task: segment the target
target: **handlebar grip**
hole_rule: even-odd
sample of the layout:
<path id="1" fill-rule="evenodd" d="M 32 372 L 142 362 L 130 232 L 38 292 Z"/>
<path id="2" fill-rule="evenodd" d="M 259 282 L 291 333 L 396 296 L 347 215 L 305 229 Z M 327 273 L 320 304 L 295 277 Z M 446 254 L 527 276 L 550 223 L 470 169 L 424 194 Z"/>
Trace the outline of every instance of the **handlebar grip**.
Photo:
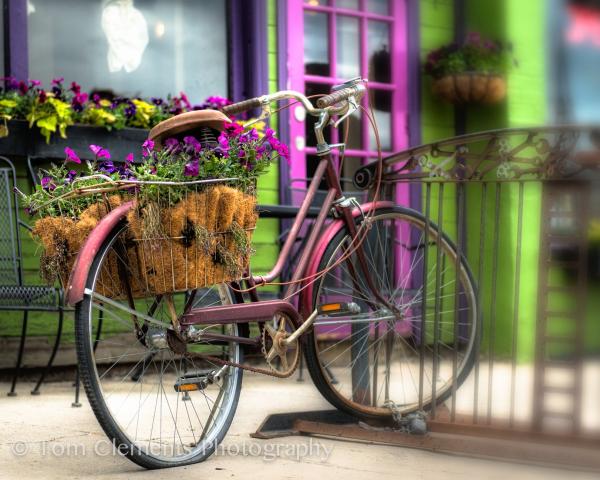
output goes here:
<path id="1" fill-rule="evenodd" d="M 358 89 L 354 87 L 348 87 L 324 96 L 319 98 L 316 103 L 318 108 L 325 108 L 336 104 L 358 93 Z"/>
<path id="2" fill-rule="evenodd" d="M 250 99 L 239 102 L 226 106 L 222 110 L 222 112 L 228 115 L 233 115 L 239 113 L 256 108 L 261 107 L 261 100 L 259 96 L 254 98 Z"/>

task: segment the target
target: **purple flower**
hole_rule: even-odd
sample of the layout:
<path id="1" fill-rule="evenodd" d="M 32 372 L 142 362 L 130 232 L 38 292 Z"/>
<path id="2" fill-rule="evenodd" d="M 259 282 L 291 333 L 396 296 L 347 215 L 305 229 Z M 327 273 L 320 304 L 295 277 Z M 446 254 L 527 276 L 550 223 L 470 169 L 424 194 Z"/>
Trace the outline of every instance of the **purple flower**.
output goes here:
<path id="1" fill-rule="evenodd" d="M 196 159 L 189 162 L 187 163 L 184 168 L 184 175 L 190 177 L 194 177 L 199 175 L 199 163 L 198 159 Z"/>
<path id="2" fill-rule="evenodd" d="M 19 83 L 14 77 L 8 76 L 10 77 L 2 77 L 2 78 L 6 83 L 6 89 L 9 90 L 14 90 L 18 88 L 19 84 Z"/>
<path id="3" fill-rule="evenodd" d="M 53 191 L 56 187 L 52 178 L 47 176 L 46 176 L 41 179 L 41 185 L 44 190 L 49 191 Z"/>
<path id="4" fill-rule="evenodd" d="M 148 139 L 143 142 L 142 147 L 142 157 L 147 158 L 150 154 L 154 148 L 155 144 L 153 140 Z"/>
<path id="5" fill-rule="evenodd" d="M 134 154 L 130 152 L 126 157 L 125 160 L 125 162 L 129 164 L 133 163 L 134 159 Z"/>
<path id="6" fill-rule="evenodd" d="M 89 148 L 96 157 L 97 158 L 106 158 L 108 161 L 111 157 L 110 152 L 100 146 L 91 144 Z"/>
<path id="7" fill-rule="evenodd" d="M 74 94 L 78 95 L 81 91 L 81 86 L 74 81 L 70 83 L 72 84 L 71 85 L 70 89 Z"/>
<path id="8" fill-rule="evenodd" d="M 162 98 L 156 98 L 152 97 L 151 100 L 151 101 L 154 105 L 159 106 L 163 104 L 164 102 Z"/>
<path id="9" fill-rule="evenodd" d="M 164 145 L 169 148 L 178 147 L 179 145 L 179 141 L 175 138 L 172 137 L 165 140 Z"/>
<path id="10" fill-rule="evenodd" d="M 18 88 L 19 92 L 21 95 L 25 95 L 28 91 L 29 89 L 26 83 L 22 81 L 21 80 L 18 84 Z"/>
<path id="11" fill-rule="evenodd" d="M 75 152 L 74 150 L 69 147 L 65 147 L 64 152 L 66 156 L 65 162 L 71 162 L 79 164 L 81 164 L 81 160 Z"/>
<path id="12" fill-rule="evenodd" d="M 240 135 L 243 131 L 243 127 L 240 125 L 236 123 L 232 122 L 227 122 L 224 124 L 224 128 L 227 135 L 232 137 Z"/>
<path id="13" fill-rule="evenodd" d="M 238 157 L 241 158 L 245 158 L 246 154 L 245 155 L 245 151 L 241 150 L 238 153 Z"/>
<path id="14" fill-rule="evenodd" d="M 201 144 L 200 143 L 195 137 L 191 136 L 185 136 L 183 140 L 185 145 L 191 147 L 195 152 L 199 152 L 202 148 Z"/>
<path id="15" fill-rule="evenodd" d="M 96 106 L 100 106 L 99 105 L 101 99 L 100 95 L 96 94 L 95 93 L 92 97 L 92 100 Z"/>
<path id="16" fill-rule="evenodd" d="M 44 103 L 46 101 L 47 97 L 47 95 L 45 91 L 40 89 L 38 98 L 40 103 Z"/>
<path id="17" fill-rule="evenodd" d="M 41 81 L 32 79 L 32 80 L 29 81 L 31 89 L 36 87 L 41 86 Z"/>
<path id="18" fill-rule="evenodd" d="M 71 104 L 73 108 L 76 112 L 80 112 L 83 110 L 85 102 L 87 101 L 88 97 L 87 93 L 76 93 L 72 100 Z"/>
<path id="19" fill-rule="evenodd" d="M 277 152 L 281 157 L 285 158 L 288 162 L 289 163 L 290 158 L 289 154 L 289 150 L 287 146 L 283 143 L 280 142 L 276 148 L 275 148 Z"/>
<path id="20" fill-rule="evenodd" d="M 109 160 L 106 161 L 101 163 L 99 166 L 98 170 L 105 173 L 110 174 L 117 172 L 119 170 L 115 166 L 113 162 Z"/>
<path id="21" fill-rule="evenodd" d="M 131 118 L 136 115 L 137 109 L 137 108 L 133 102 L 128 102 L 128 106 L 125 108 L 124 113 L 127 118 Z"/>
<path id="22" fill-rule="evenodd" d="M 189 110 L 193 107 L 192 106 L 187 96 L 184 92 L 180 92 L 180 96 L 181 100 L 187 109 Z"/>
<path id="23" fill-rule="evenodd" d="M 65 182 L 63 183 L 68 184 L 73 182 L 73 181 L 77 176 L 77 172 L 74 170 L 70 170 L 65 178 Z"/>
<path id="24" fill-rule="evenodd" d="M 230 148 L 229 144 L 229 140 L 224 132 L 219 135 L 218 139 L 219 149 L 224 153 L 228 152 Z"/>
<path id="25" fill-rule="evenodd" d="M 64 82 L 64 77 L 57 77 L 52 80 L 51 83 L 54 86 L 58 86 Z"/>

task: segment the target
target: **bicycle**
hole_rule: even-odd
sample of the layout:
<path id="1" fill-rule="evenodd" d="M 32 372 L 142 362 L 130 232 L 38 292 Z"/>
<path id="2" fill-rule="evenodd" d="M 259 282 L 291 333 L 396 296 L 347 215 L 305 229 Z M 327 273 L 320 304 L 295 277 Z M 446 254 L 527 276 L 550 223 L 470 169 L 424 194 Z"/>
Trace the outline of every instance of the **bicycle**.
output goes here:
<path id="1" fill-rule="evenodd" d="M 320 160 L 299 211 L 272 270 L 264 275 L 248 275 L 234 282 L 196 290 L 133 298 L 117 288 L 140 283 L 127 264 L 127 213 L 133 202 L 117 207 L 95 228 L 79 256 L 72 273 L 66 301 L 76 308 L 76 342 L 80 374 L 89 402 L 103 430 L 123 454 L 145 468 L 160 468 L 184 465 L 205 460 L 223 439 L 233 419 L 238 402 L 244 369 L 281 378 L 292 376 L 302 353 L 315 386 L 334 407 L 366 420 L 384 419 L 424 409 L 444 401 L 468 375 L 477 353 L 480 326 L 475 283 L 467 262 L 447 235 L 421 213 L 381 199 L 361 205 L 344 195 L 323 129 L 337 116 L 334 127 L 357 110 L 366 89 L 363 79 L 353 79 L 313 103 L 300 92 L 283 91 L 233 104 L 223 111 L 232 114 L 261 107 L 261 119 L 270 116 L 270 104 L 290 99 L 301 104 L 308 114 L 317 118 L 315 129 Z M 260 288 L 276 281 L 305 221 L 309 207 L 322 180 L 327 186 L 327 192 L 281 300 L 260 301 Z M 261 351 L 267 367 L 243 362 L 248 350 Z M 111 262 L 118 267 L 120 281 L 103 277 L 103 267 Z M 371 171 L 378 172 L 382 163 L 375 162 Z"/>

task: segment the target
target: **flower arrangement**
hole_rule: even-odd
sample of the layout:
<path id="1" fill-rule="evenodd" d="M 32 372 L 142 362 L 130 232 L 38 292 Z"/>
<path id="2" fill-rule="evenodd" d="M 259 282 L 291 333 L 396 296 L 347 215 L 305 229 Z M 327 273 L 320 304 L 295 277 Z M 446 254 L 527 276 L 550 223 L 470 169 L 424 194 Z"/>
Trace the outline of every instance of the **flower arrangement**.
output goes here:
<path id="1" fill-rule="evenodd" d="M 109 99 L 97 94 L 90 94 L 83 92 L 81 86 L 75 82 L 65 85 L 64 78 L 57 78 L 51 81 L 51 89 L 46 91 L 39 80 L 19 81 L 11 77 L 4 77 L 5 87 L 0 90 L 0 138 L 9 135 L 7 121 L 13 119 L 28 120 L 30 127 L 37 126 L 48 143 L 52 135 L 57 133 L 65 139 L 67 127 L 76 123 L 103 127 L 109 130 L 128 127 L 148 129 L 162 121 L 183 112 L 208 108 L 219 109 L 231 103 L 228 99 L 216 96 L 208 97 L 202 104 L 192 105 L 183 91 L 177 96 L 169 96 L 165 99 L 159 98 L 144 99 L 119 97 Z"/>
<path id="2" fill-rule="evenodd" d="M 507 73 L 512 63 L 512 48 L 510 44 L 503 44 L 499 42 L 483 38 L 478 32 L 472 32 L 467 37 L 464 43 L 460 44 L 455 42 L 444 46 L 431 52 L 427 55 L 424 70 L 426 74 L 434 78 L 441 78 L 447 75 L 474 72 L 483 74 L 502 75 Z"/>
<path id="3" fill-rule="evenodd" d="M 475 103 L 491 104 L 500 102 L 506 95 L 507 88 L 504 76 L 509 70 L 514 61 L 511 52 L 511 46 L 483 38 L 480 33 L 469 33 L 464 44 L 452 43 L 429 53 L 424 66 L 424 72 L 433 78 L 432 88 L 433 93 L 454 104 Z"/>
<path id="4" fill-rule="evenodd" d="M 268 127 L 263 133 L 264 123 L 258 124 L 258 128 L 245 129 L 239 122 L 226 123 L 215 144 L 203 144 L 193 136 L 185 136 L 182 141 L 175 138 L 166 138 L 162 149 L 156 149 L 153 140 L 146 140 L 142 146 L 139 162 L 135 162 L 134 152 L 130 153 L 120 163 L 113 159 L 109 151 L 100 146 L 94 145 L 88 146 L 96 158 L 79 171 L 70 167 L 83 163 L 76 152 L 69 147 L 65 147 L 65 162 L 61 165 L 54 165 L 46 171 L 42 171 L 40 183 L 30 195 L 22 194 L 23 203 L 27 212 L 43 217 L 52 216 L 64 216 L 77 219 L 85 209 L 99 200 L 97 195 L 83 196 L 78 195 L 82 190 L 109 182 L 130 181 L 155 182 L 159 181 L 180 182 L 200 180 L 235 178 L 234 186 L 249 194 L 253 194 L 258 177 L 266 172 L 271 162 L 280 157 L 289 160 L 289 148 L 277 138 L 274 131 Z M 145 187 L 140 190 L 139 195 L 151 196 L 153 188 Z"/>
<path id="5" fill-rule="evenodd" d="M 132 286 L 135 297 L 195 288 L 239 278 L 247 268 L 251 253 L 251 236 L 256 224 L 256 181 L 275 158 L 289 156 L 287 146 L 278 140 L 274 131 L 268 128 L 246 128 L 239 123 L 226 122 L 216 138 L 205 138 L 201 141 L 191 135 L 163 140 L 161 149 L 151 140 L 145 140 L 138 158 L 131 152 L 120 162 L 115 161 L 108 150 L 98 145 L 89 145 L 95 159 L 83 165 L 79 155 L 69 147 L 65 147 L 65 162 L 42 172 L 40 183 L 30 195 L 21 194 L 26 209 L 32 215 L 39 215 L 32 232 L 45 249 L 40 263 L 42 278 L 51 284 L 58 277 L 65 283 L 78 251 L 89 233 L 111 209 L 131 199 L 136 199 L 135 208 L 128 213 L 128 259 L 140 283 Z M 117 271 L 106 273 L 113 278 L 120 278 Z M 210 184 L 197 181 L 216 181 Z"/>

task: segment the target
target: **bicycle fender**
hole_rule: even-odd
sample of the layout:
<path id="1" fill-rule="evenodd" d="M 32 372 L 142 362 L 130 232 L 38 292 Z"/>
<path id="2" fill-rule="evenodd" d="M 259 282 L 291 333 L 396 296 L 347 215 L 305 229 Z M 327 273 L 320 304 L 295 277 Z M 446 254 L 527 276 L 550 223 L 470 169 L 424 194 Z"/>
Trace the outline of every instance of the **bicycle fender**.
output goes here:
<path id="1" fill-rule="evenodd" d="M 90 268 L 96 254 L 109 234 L 134 206 L 135 201 L 129 201 L 119 206 L 103 217 L 87 238 L 78 254 L 71 272 L 66 290 L 65 300 L 67 305 L 74 306 L 83 299 L 84 291 Z"/>
<path id="2" fill-rule="evenodd" d="M 318 271 L 318 267 L 327 247 L 336 235 L 344 226 L 343 220 L 339 219 L 330 223 L 326 228 L 318 243 L 310 260 L 306 271 L 303 276 L 309 278 Z M 303 283 L 302 290 L 300 294 L 299 304 L 302 316 L 305 318 L 311 313 L 313 290 L 313 284 L 312 280 L 308 280 Z M 351 212 L 354 219 L 363 213 L 367 213 L 377 209 L 395 207 L 394 203 L 390 201 L 378 201 L 377 203 L 369 202 L 361 205 L 361 209 L 356 208 Z"/>

